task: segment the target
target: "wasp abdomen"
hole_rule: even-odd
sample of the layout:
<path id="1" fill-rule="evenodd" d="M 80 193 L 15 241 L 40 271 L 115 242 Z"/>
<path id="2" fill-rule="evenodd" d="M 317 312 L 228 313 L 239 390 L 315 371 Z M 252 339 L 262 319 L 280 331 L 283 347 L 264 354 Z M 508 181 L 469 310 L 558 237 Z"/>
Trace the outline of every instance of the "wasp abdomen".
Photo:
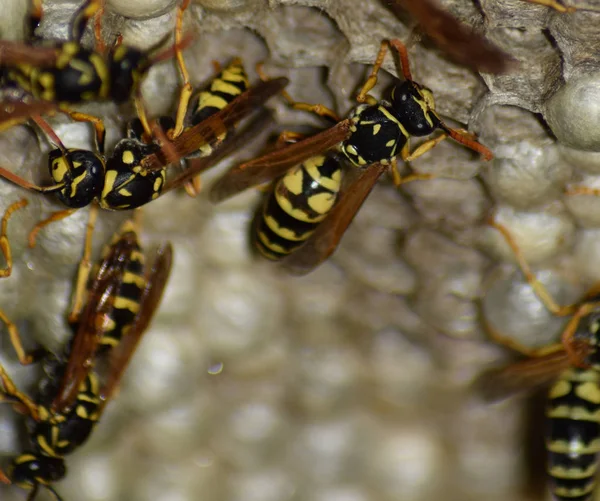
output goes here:
<path id="1" fill-rule="evenodd" d="M 341 185 L 341 171 L 339 161 L 333 156 L 318 155 L 313 157 L 291 170 L 277 182 L 273 191 L 269 196 L 255 222 L 253 239 L 256 247 L 261 254 L 271 260 L 277 260 L 289 254 L 302 245 L 314 231 L 319 223 L 329 214 L 337 199 Z"/>
<path id="2" fill-rule="evenodd" d="M 249 81 L 240 59 L 236 58 L 213 79 L 208 89 L 198 92 L 197 103 L 190 121 L 192 125 L 196 125 L 218 111 L 224 108 L 237 97 L 249 89 Z"/>
<path id="3" fill-rule="evenodd" d="M 562 374 L 550 390 L 548 407 L 546 412 L 549 424 L 546 446 L 548 451 L 548 470 L 551 480 L 551 490 L 555 498 L 560 501 L 587 501 L 591 499 L 596 485 L 596 474 L 598 467 L 598 453 L 600 449 L 600 373 L 594 370 L 570 369 Z"/>
<path id="4" fill-rule="evenodd" d="M 105 256 L 110 252 L 110 248 L 121 238 L 128 236 L 135 244 L 126 264 L 121 283 L 116 293 L 112 311 L 107 315 L 104 335 L 100 342 L 106 347 L 115 347 L 128 332 L 140 308 L 140 299 L 147 284 L 144 272 L 145 263 L 144 256 L 131 221 L 127 221 L 111 244 L 105 248 L 104 254 Z"/>

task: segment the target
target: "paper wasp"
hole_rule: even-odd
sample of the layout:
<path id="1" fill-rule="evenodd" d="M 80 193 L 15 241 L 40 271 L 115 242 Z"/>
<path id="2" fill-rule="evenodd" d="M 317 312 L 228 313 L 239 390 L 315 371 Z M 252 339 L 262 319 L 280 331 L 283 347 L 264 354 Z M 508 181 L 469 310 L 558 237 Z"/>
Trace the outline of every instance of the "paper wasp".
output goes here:
<path id="1" fill-rule="evenodd" d="M 592 499 L 596 484 L 596 475 L 599 463 L 600 421 L 600 354 L 597 349 L 600 344 L 600 297 L 598 285 L 589 290 L 579 302 L 564 306 L 558 305 L 531 271 L 516 243 L 506 228 L 492 219 L 489 224 L 499 230 L 511 248 L 526 279 L 538 297 L 550 312 L 558 316 L 571 316 L 562 333 L 560 343 L 537 349 L 529 349 L 512 340 L 506 339 L 500 334 L 492 330 L 490 334 L 495 341 L 529 357 L 505 368 L 485 374 L 481 382 L 484 394 L 490 401 L 537 386 L 552 383 L 548 396 L 548 404 L 546 409 L 547 431 L 546 435 L 547 469 L 552 495 L 559 501 L 587 501 Z"/>
<path id="2" fill-rule="evenodd" d="M 130 124 L 127 131 L 127 137 L 119 141 L 110 156 L 104 157 L 103 143 L 97 136 L 98 152 L 76 149 L 67 149 L 46 122 L 38 116 L 36 106 L 29 110 L 32 119 L 58 148 L 49 153 L 49 168 L 54 184 L 49 186 L 39 186 L 29 182 L 4 168 L 0 168 L 0 176 L 26 189 L 48 194 L 56 193 L 60 201 L 69 208 L 53 214 L 34 228 L 29 238 L 32 245 L 38 231 L 48 224 L 68 216 L 76 209 L 87 206 L 96 201 L 101 208 L 111 210 L 127 210 L 137 208 L 182 185 L 215 163 L 232 150 L 234 146 L 244 141 L 248 134 L 258 129 L 266 117 L 260 114 L 253 128 L 246 129 L 231 137 L 229 133 L 243 118 L 260 108 L 265 101 L 282 90 L 289 81 L 284 78 L 263 82 L 246 89 L 245 76 L 241 75 L 242 83 L 239 88 L 239 93 L 229 92 L 229 99 L 217 112 L 206 115 L 213 102 L 218 99 L 224 100 L 215 92 L 211 93 L 205 104 L 201 100 L 197 113 L 193 116 L 199 123 L 184 128 L 184 121 L 191 95 L 187 74 L 181 53 L 181 19 L 188 2 L 184 1 L 179 9 L 176 31 L 177 42 L 174 50 L 185 78 L 181 94 L 175 129 L 169 133 L 174 141 L 150 141 L 135 124 Z M 205 156 L 178 176 L 167 182 L 167 168 L 182 159 L 170 150 L 180 144 L 189 149 L 184 157 L 200 153 Z M 14 122 L 13 114 L 22 120 L 27 111 L 24 106 L 0 110 L 0 121 Z M 233 68 L 242 67 L 236 59 L 223 73 L 229 72 L 228 81 L 224 83 L 231 87 L 231 81 L 237 75 Z M 140 117 L 145 119 L 145 114 L 140 106 Z"/>
<path id="3" fill-rule="evenodd" d="M 200 123 L 225 108 L 237 98 L 249 89 L 249 80 L 240 58 L 235 58 L 223 69 L 215 62 L 219 72 L 210 82 L 206 88 L 194 93 L 181 48 L 183 42 L 182 37 L 183 14 L 189 5 L 189 0 L 183 0 L 178 8 L 175 31 L 175 55 L 182 80 L 182 85 L 175 120 L 168 116 L 160 117 L 159 121 L 168 138 L 172 141 L 177 139 L 183 131 Z M 138 130 L 140 138 L 144 132 L 149 138 L 153 135 L 143 108 L 138 108 L 139 117 L 134 125 Z M 213 146 L 209 143 L 202 143 L 197 149 L 186 156 L 187 159 L 209 156 L 213 154 Z M 200 190 L 200 180 L 198 175 L 192 181 L 185 183 L 186 191 L 192 196 L 196 196 Z M 231 131 L 225 129 L 217 139 L 218 143 L 222 143 Z"/>
<path id="4" fill-rule="evenodd" d="M 13 85 L 37 99 L 54 103 L 64 112 L 69 114 L 74 120 L 91 122 L 96 129 L 99 142 L 103 148 L 104 130 L 102 122 L 96 117 L 68 109 L 70 105 L 88 101 L 109 100 L 119 104 L 129 100 L 134 90 L 138 88 L 142 78 L 152 65 L 172 55 L 173 50 L 169 49 L 151 57 L 146 53 L 119 43 L 105 55 L 105 47 L 101 35 L 100 19 L 103 12 L 103 0 L 86 0 L 73 16 L 69 40 L 65 42 L 56 41 L 51 43 L 37 38 L 33 32 L 43 18 L 42 0 L 32 0 L 31 10 L 29 14 L 29 26 L 34 45 L 0 40 L 1 66 L 5 71 L 5 84 Z M 80 46 L 84 30 L 92 16 L 96 16 L 95 30 L 96 50 L 90 50 Z"/>
<path id="5" fill-rule="evenodd" d="M 0 279 L 11 276 L 13 263 L 12 254 L 7 232 L 8 226 L 8 221 L 14 212 L 29 205 L 27 199 L 22 199 L 9 205 L 4 214 L 0 222 L 0 251 L 4 257 L 5 263 L 5 267 L 0 269 Z"/>
<path id="6" fill-rule="evenodd" d="M 74 307 L 71 317 L 74 335 L 62 355 L 44 354 L 43 359 L 45 376 L 40 385 L 38 396 L 35 400 L 20 392 L 4 369 L 0 365 L 1 399 L 28 417 L 29 450 L 14 459 L 6 475 L 0 471 L 0 480 L 18 485 L 29 490 L 28 501 L 35 499 L 41 486 L 48 489 L 57 501 L 63 500 L 51 485 L 66 475 L 65 457 L 86 441 L 118 387 L 130 360 L 159 305 L 171 269 L 172 249 L 168 243 L 159 247 L 151 268 L 146 270 L 134 225 L 129 220 L 115 236 L 98 265 L 86 291 L 87 300 L 83 308 Z M 16 326 L 0 310 L 0 319 L 7 326 L 11 341 L 22 364 L 32 363 L 38 356 L 24 351 Z M 106 375 L 97 371 L 97 359 L 101 356 L 107 357 Z M 76 289 L 75 294 L 83 293 Z"/>
<path id="7" fill-rule="evenodd" d="M 449 137 L 479 153 L 487 160 L 493 157 L 491 151 L 477 141 L 466 131 L 452 129 L 443 122 L 435 111 L 432 92 L 412 80 L 405 46 L 398 39 L 382 43 L 373 70 L 356 99 L 362 104 L 354 108 L 347 119 L 339 120 L 334 112 L 322 106 L 295 102 L 284 92 L 286 98 L 294 108 L 311 111 L 337 121 L 336 125 L 318 134 L 235 167 L 215 183 L 210 194 L 212 202 L 219 202 L 252 186 L 267 182 L 288 173 L 276 190 L 277 208 L 271 201 L 264 214 L 262 228 L 270 228 L 259 235 L 259 246 L 270 250 L 264 254 L 275 259 L 283 257 L 315 231 L 306 244 L 286 259 L 286 264 L 299 273 L 310 271 L 333 253 L 351 221 L 380 176 L 391 167 L 395 185 L 418 179 L 430 179 L 431 175 L 415 174 L 403 178 L 397 173 L 396 156 L 400 155 L 404 161 L 413 160 L 428 151 L 445 138 Z M 376 85 L 378 72 L 389 46 L 395 47 L 400 57 L 405 81 L 394 83 L 390 101 L 378 101 L 367 93 Z M 331 189 L 311 191 L 319 183 L 329 187 L 332 183 L 328 172 L 320 172 L 321 167 L 339 159 L 349 163 L 360 172 L 342 192 L 335 206 Z M 441 130 L 442 135 L 427 141 L 410 153 L 410 136 L 428 136 L 437 129 Z M 304 169 L 309 163 L 313 166 L 311 175 Z M 337 153 L 323 153 L 335 148 Z"/>

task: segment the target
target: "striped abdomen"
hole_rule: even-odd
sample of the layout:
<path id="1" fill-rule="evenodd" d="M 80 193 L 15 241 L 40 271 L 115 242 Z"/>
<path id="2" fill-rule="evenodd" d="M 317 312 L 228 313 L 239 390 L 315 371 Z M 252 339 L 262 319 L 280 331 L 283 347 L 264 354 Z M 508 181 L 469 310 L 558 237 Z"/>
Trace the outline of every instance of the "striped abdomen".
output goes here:
<path id="1" fill-rule="evenodd" d="M 339 161 L 332 155 L 318 155 L 293 168 L 277 182 L 273 191 L 268 197 L 261 212 L 256 216 L 253 232 L 253 240 L 256 247 L 263 256 L 272 260 L 281 259 L 302 245 L 314 231 L 319 223 L 327 216 L 337 200 L 341 184 L 341 170 Z"/>
<path id="2" fill-rule="evenodd" d="M 40 419 L 29 431 L 37 454 L 52 457 L 62 457 L 68 454 L 81 445 L 87 440 L 98 420 L 98 409 L 101 403 L 100 394 L 100 386 L 96 373 L 90 372 L 81 384 L 77 397 L 71 409 L 66 413 L 52 413 L 45 405 L 38 408 Z"/>
<path id="3" fill-rule="evenodd" d="M 133 233 L 135 237 L 135 245 L 126 264 L 121 285 L 116 293 L 113 308 L 109 314 L 101 344 L 110 347 L 117 345 L 121 339 L 127 332 L 139 309 L 139 301 L 146 284 L 144 273 L 144 256 L 140 248 L 135 229 L 132 222 L 128 220 L 123 225 L 119 233 L 104 251 L 102 255 L 107 256 L 110 249 L 123 235 Z"/>
<path id="4" fill-rule="evenodd" d="M 226 67 L 212 80 L 208 89 L 201 91 L 197 94 L 197 101 L 190 119 L 190 126 L 196 125 L 220 110 L 224 108 L 249 88 L 249 81 L 240 58 L 236 58 Z M 212 149 L 210 145 L 205 144 L 199 148 L 198 156 L 206 156 L 210 154 Z M 226 132 L 219 138 L 220 142 L 226 138 Z"/>
<path id="5" fill-rule="evenodd" d="M 571 369 L 564 372 L 550 390 L 548 407 L 546 413 L 548 420 L 548 431 L 546 443 L 548 454 L 548 472 L 550 476 L 551 490 L 555 499 L 562 501 L 586 501 L 592 499 L 596 483 L 596 475 L 598 464 L 598 453 L 600 449 L 600 373 L 591 369 Z"/>

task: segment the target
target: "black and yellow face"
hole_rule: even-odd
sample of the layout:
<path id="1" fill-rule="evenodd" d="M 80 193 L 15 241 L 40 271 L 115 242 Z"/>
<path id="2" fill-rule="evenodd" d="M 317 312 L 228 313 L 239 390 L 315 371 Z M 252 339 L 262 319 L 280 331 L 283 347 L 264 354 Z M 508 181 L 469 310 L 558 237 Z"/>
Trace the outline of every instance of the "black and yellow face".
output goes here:
<path id="1" fill-rule="evenodd" d="M 60 480 L 66 476 L 66 466 L 63 458 L 51 457 L 29 453 L 25 453 L 18 457 L 14 460 L 9 471 L 9 476 L 13 482 L 23 488 L 28 489 L 34 488 L 38 485 L 42 485 L 46 486 Z"/>
<path id="2" fill-rule="evenodd" d="M 440 121 L 435 112 L 435 105 L 433 95 L 431 91 L 413 81 L 407 80 L 394 86 L 391 92 L 391 105 L 390 110 L 397 118 L 409 135 L 420 136 L 430 135 L 439 125 Z"/>
<path id="3" fill-rule="evenodd" d="M 60 150 L 56 149 L 49 153 L 49 167 L 50 173 L 55 183 L 60 184 L 64 183 L 64 187 L 58 192 L 58 196 L 62 203 L 71 208 L 80 208 L 88 205 L 101 194 L 104 182 L 105 170 L 105 165 L 102 157 L 90 151 L 74 149 L 68 149 L 68 157 L 64 156 Z"/>

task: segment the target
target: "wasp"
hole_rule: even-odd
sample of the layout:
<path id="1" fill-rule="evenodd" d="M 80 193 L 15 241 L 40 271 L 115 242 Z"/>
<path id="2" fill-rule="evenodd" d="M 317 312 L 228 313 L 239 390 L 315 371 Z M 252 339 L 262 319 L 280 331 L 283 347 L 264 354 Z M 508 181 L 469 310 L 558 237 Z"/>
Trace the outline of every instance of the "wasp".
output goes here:
<path id="1" fill-rule="evenodd" d="M 86 0 L 72 18 L 69 40 L 65 42 L 39 40 L 33 32 L 43 18 L 42 0 L 32 0 L 32 7 L 29 14 L 29 25 L 34 44 L 26 44 L 8 41 L 0 41 L 1 65 L 5 70 L 5 81 L 42 101 L 56 103 L 60 109 L 77 121 L 89 121 L 95 126 L 100 142 L 104 141 L 103 121 L 94 116 L 70 110 L 68 106 L 83 102 L 101 100 L 109 100 L 119 104 L 126 102 L 152 65 L 171 56 L 172 48 L 150 57 L 147 53 L 118 42 L 105 56 L 105 47 L 101 35 L 100 21 L 103 8 L 103 0 Z M 81 42 L 85 27 L 94 15 L 97 21 L 95 25 L 96 51 L 82 47 Z"/>
<path id="2" fill-rule="evenodd" d="M 274 197 L 269 200 L 258 228 L 258 247 L 268 250 L 269 257 L 276 258 L 282 257 L 310 236 L 310 240 L 285 261 L 297 273 L 309 272 L 333 253 L 349 224 L 380 176 L 390 168 L 396 186 L 412 180 L 429 179 L 430 175 L 416 174 L 402 179 L 397 170 L 396 156 L 400 155 L 403 160 L 410 161 L 424 154 L 445 138 L 450 137 L 482 155 L 487 161 L 493 157 L 491 151 L 475 140 L 467 131 L 451 129 L 438 116 L 431 91 L 412 80 L 406 47 L 399 40 L 383 41 L 373 69 L 357 97 L 358 106 L 353 109 L 347 119 L 340 120 L 333 111 L 322 106 L 296 102 L 286 93 L 282 93 L 294 108 L 311 111 L 337 122 L 334 126 L 313 136 L 234 167 L 213 185 L 209 196 L 213 202 L 219 202 L 252 186 L 267 182 L 285 175 L 276 188 Z M 394 83 L 390 101 L 378 101 L 367 93 L 376 85 L 377 75 L 390 45 L 399 53 L 405 80 Z M 339 172 L 334 166 L 340 161 L 349 164 L 359 173 L 337 197 Z M 441 135 L 427 141 L 411 152 L 410 137 L 429 135 L 440 129 Z"/>
<path id="3" fill-rule="evenodd" d="M 158 307 L 170 273 L 172 258 L 172 249 L 168 243 L 159 247 L 150 270 L 145 265 L 133 222 L 127 221 L 105 251 L 85 292 L 87 300 L 83 308 L 71 312 L 74 335 L 61 355 L 44 354 L 43 359 L 45 375 L 35 400 L 20 392 L 1 365 L 2 398 L 28 417 L 29 449 L 14 459 L 7 472 L 0 472 L 0 480 L 18 485 L 29 490 L 28 501 L 35 499 L 40 488 L 45 488 L 52 493 L 57 501 L 63 500 L 51 485 L 66 475 L 65 457 L 86 441 L 116 391 L 131 358 Z M 21 363 L 28 364 L 39 358 L 39 354 L 28 353 L 23 349 L 17 327 L 0 310 L 0 318 L 6 325 L 14 348 Z M 107 372 L 102 376 L 96 369 L 96 362 L 102 353 L 107 357 Z"/>
<path id="4" fill-rule="evenodd" d="M 146 123 L 146 128 L 141 128 L 134 122 L 128 126 L 126 137 L 118 142 L 110 156 L 105 156 L 103 142 L 96 133 L 97 151 L 66 148 L 51 128 L 39 115 L 35 107 L 30 110 L 31 118 L 58 148 L 49 153 L 49 168 L 54 184 L 47 186 L 39 186 L 29 182 L 4 168 L 0 168 L 0 177 L 26 189 L 48 194 L 55 193 L 67 209 L 53 214 L 36 226 L 30 236 L 30 246 L 34 243 L 36 234 L 49 223 L 65 218 L 75 210 L 97 202 L 100 208 L 110 210 L 127 210 L 137 208 L 182 185 L 215 163 L 245 140 L 252 130 L 257 130 L 267 118 L 264 114 L 260 115 L 253 127 L 241 131 L 232 137 L 228 132 L 247 115 L 261 107 L 267 99 L 281 91 L 289 81 L 283 77 L 249 87 L 240 61 L 236 60 L 224 70 L 209 93 L 199 95 L 197 108 L 192 117 L 192 122 L 184 127 L 185 118 L 191 96 L 189 81 L 181 52 L 181 35 L 183 13 L 189 2 L 185 0 L 179 7 L 177 19 L 175 52 L 184 76 L 184 83 L 174 128 L 168 132 L 173 141 L 148 140 L 143 130 L 154 133 L 147 124 L 142 106 L 138 107 L 142 124 Z M 182 159 L 171 150 L 180 143 L 189 149 L 184 157 L 196 154 L 202 156 L 203 163 L 195 164 L 167 183 L 167 168 Z M 28 111 L 22 107 L 2 110 L 0 117 L 7 122 L 21 121 Z"/>
<path id="5" fill-rule="evenodd" d="M 556 316 L 571 316 L 563 331 L 560 343 L 536 349 L 529 349 L 512 340 L 505 339 L 498 333 L 490 332 L 494 340 L 528 357 L 507 367 L 484 375 L 482 382 L 485 395 L 490 400 L 497 399 L 511 393 L 541 385 L 552 383 L 548 393 L 548 403 L 546 409 L 546 436 L 547 468 L 550 490 L 557 501 L 588 501 L 593 499 L 599 462 L 600 422 L 600 354 L 597 349 L 600 344 L 600 297 L 597 284 L 588 291 L 580 301 L 571 305 L 558 305 L 532 272 L 513 238 L 505 227 L 491 218 L 490 224 L 499 230 L 511 248 L 526 279 L 544 305 Z"/>
<path id="6" fill-rule="evenodd" d="M 240 58 L 235 58 L 224 69 L 216 62 L 214 63 L 217 70 L 217 74 L 205 89 L 195 92 L 190 82 L 190 78 L 181 48 L 183 44 L 182 33 L 183 15 L 189 4 L 189 0 L 183 0 L 178 9 L 176 21 L 175 36 L 175 56 L 181 77 L 182 83 L 175 119 L 168 116 L 160 117 L 159 122 L 167 137 L 172 141 L 177 139 L 183 131 L 201 123 L 209 117 L 222 110 L 250 88 L 249 80 Z M 143 108 L 137 110 L 139 117 L 134 123 L 133 127 L 139 130 L 138 134 L 140 138 L 144 134 L 151 138 L 153 134 Z M 189 159 L 213 155 L 214 144 L 202 143 L 196 150 L 185 156 Z M 200 190 L 200 179 L 197 175 L 192 181 L 185 183 L 186 191 L 192 196 L 196 196 Z M 218 143 L 222 143 L 230 132 L 224 129 L 218 138 Z"/>
<path id="7" fill-rule="evenodd" d="M 6 263 L 4 268 L 0 268 L 0 279 L 11 276 L 13 263 L 11 249 L 7 231 L 8 229 L 8 221 L 14 212 L 29 205 L 27 199 L 21 199 L 8 206 L 0 222 L 0 251 L 2 254 Z"/>

